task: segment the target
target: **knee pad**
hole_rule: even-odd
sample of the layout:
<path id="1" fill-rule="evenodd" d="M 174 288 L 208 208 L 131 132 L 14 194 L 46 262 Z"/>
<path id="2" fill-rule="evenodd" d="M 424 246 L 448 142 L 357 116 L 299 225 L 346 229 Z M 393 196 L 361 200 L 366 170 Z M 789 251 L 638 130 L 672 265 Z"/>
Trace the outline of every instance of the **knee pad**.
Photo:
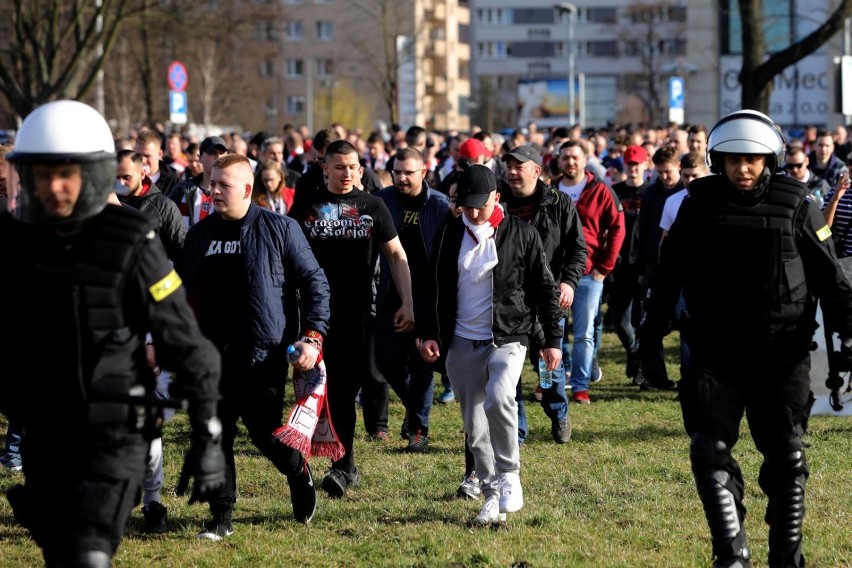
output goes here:
<path id="1" fill-rule="evenodd" d="M 700 432 L 696 432 L 692 437 L 690 445 L 690 455 L 693 471 L 714 470 L 724 467 L 728 464 L 730 457 L 730 451 L 726 444 L 720 440 L 716 440 L 704 433 Z"/>
<path id="2" fill-rule="evenodd" d="M 801 439 L 797 437 L 788 437 L 764 455 L 765 466 L 761 471 L 761 478 L 768 477 L 774 480 L 797 478 L 802 477 L 807 478 L 809 472 Z M 764 478 L 761 483 L 770 480 Z"/>
<path id="3" fill-rule="evenodd" d="M 88 550 L 84 551 L 79 551 L 75 554 L 72 565 L 76 568 L 111 568 L 112 565 L 111 560 L 112 559 L 111 555 L 106 552 L 97 550 Z"/>

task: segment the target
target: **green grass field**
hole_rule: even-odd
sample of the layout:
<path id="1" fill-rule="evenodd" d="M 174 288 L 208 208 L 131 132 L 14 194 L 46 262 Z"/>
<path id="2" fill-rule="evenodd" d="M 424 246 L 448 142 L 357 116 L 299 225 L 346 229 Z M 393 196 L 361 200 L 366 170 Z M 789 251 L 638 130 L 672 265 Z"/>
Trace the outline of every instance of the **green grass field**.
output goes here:
<path id="1" fill-rule="evenodd" d="M 604 380 L 592 387 L 590 406 L 571 405 L 573 438 L 566 446 L 552 443 L 549 422 L 536 403 L 527 402 L 531 434 L 521 452 L 525 508 L 510 516 L 504 528 L 473 528 L 467 525 L 481 504 L 453 498 L 463 473 L 463 437 L 458 404 L 433 407 L 429 454 L 407 455 L 397 434 L 404 410 L 396 397 L 391 397 L 391 442 L 368 442 L 360 422 L 355 451 L 363 482 L 343 500 L 331 501 L 320 491 L 317 515 L 308 527 L 293 521 L 286 480 L 243 438 L 238 441 L 238 497 L 234 535 L 221 544 L 194 539 L 208 515 L 206 505 L 188 506 L 173 494 L 187 432 L 186 418 L 180 415 L 166 430 L 166 501 L 172 530 L 162 537 L 141 534 L 141 511 L 135 509 L 114 565 L 121 567 L 248 566 L 414 566 L 419 567 L 710 566 L 709 534 L 690 474 L 688 447 L 674 393 L 644 393 L 629 384 L 623 373 L 624 355 L 613 334 L 606 334 L 601 355 Z M 818 417 L 811 420 L 808 457 L 812 473 L 808 484 L 805 550 L 809 566 L 852 566 L 852 504 L 849 460 L 852 453 L 852 420 Z M 766 566 L 767 532 L 763 519 L 765 501 L 755 481 L 761 461 L 743 423 L 743 435 L 734 452 L 742 466 L 746 482 L 747 521 L 755 566 Z M 40 551 L 14 522 L 6 499 L 0 499 L 0 567 L 40 565 Z M 21 479 L 20 475 L 0 474 L 0 491 Z M 329 464 L 326 459 L 312 461 L 317 482 Z M 524 378 L 528 393 L 534 388 L 535 378 L 529 366 Z M 674 336 L 666 340 L 669 354 L 676 357 Z M 677 364 L 673 357 L 669 372 L 677 379 Z M 71 435 L 63 443 L 75 443 Z"/>

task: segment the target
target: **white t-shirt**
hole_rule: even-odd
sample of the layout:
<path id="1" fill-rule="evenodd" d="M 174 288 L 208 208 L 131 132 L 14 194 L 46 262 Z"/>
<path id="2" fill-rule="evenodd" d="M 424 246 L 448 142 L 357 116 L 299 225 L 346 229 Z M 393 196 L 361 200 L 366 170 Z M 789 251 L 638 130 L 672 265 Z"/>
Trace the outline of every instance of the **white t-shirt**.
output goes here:
<path id="1" fill-rule="evenodd" d="M 562 192 L 566 194 L 571 197 L 572 201 L 576 204 L 579 199 L 580 195 L 582 191 L 585 187 L 587 183 L 586 177 L 584 176 L 580 183 L 576 185 L 569 186 L 560 181 L 558 189 Z"/>
<path id="2" fill-rule="evenodd" d="M 671 229 L 683 200 L 688 193 L 688 189 L 683 189 L 668 197 L 665 202 L 663 211 L 659 226 L 662 229 L 667 232 Z"/>
<path id="3" fill-rule="evenodd" d="M 493 293 L 493 277 L 487 277 L 478 283 L 474 283 L 472 271 L 463 268 L 463 259 L 477 244 L 469 234 L 465 231 L 462 241 L 457 262 L 459 275 L 457 293 L 457 314 L 455 330 L 455 334 L 468 340 L 487 340 L 493 338 L 492 327 Z"/>

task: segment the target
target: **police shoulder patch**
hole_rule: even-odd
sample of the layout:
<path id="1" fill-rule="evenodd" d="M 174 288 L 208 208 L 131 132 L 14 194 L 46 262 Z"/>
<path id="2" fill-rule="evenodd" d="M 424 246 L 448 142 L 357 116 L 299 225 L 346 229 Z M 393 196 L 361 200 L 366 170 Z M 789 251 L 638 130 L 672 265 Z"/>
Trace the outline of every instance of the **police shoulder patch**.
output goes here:
<path id="1" fill-rule="evenodd" d="M 156 302 L 160 302 L 171 294 L 181 286 L 182 281 L 174 269 L 162 279 L 149 287 L 149 291 Z"/>
<path id="2" fill-rule="evenodd" d="M 831 236 L 832 233 L 830 227 L 826 225 L 820 229 L 815 232 L 820 241 L 824 241 Z"/>

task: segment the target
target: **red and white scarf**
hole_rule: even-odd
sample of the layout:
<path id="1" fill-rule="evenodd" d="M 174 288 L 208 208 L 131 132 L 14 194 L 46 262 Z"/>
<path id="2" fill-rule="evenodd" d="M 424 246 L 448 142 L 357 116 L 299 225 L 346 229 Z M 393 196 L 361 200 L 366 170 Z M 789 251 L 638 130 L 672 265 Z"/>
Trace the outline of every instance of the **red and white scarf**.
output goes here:
<path id="1" fill-rule="evenodd" d="M 313 383 L 303 377 L 302 373 L 294 370 L 294 382 L 296 401 L 291 411 L 286 424 L 273 432 L 273 437 L 285 444 L 301 452 L 307 461 L 312 455 L 328 457 L 335 461 L 343 457 L 345 450 L 337 435 L 330 418 L 327 397 L 327 379 L 325 363 L 319 358 L 316 365 L 320 368 L 319 376 Z"/>
<path id="2" fill-rule="evenodd" d="M 503 208 L 497 203 L 487 223 L 478 225 L 474 224 L 463 214 L 462 218 L 467 233 L 477 245 L 466 253 L 462 260 L 463 268 L 471 272 L 474 283 L 478 283 L 489 277 L 492 270 L 498 263 L 498 259 L 495 240 L 496 228 L 504 217 Z"/>

